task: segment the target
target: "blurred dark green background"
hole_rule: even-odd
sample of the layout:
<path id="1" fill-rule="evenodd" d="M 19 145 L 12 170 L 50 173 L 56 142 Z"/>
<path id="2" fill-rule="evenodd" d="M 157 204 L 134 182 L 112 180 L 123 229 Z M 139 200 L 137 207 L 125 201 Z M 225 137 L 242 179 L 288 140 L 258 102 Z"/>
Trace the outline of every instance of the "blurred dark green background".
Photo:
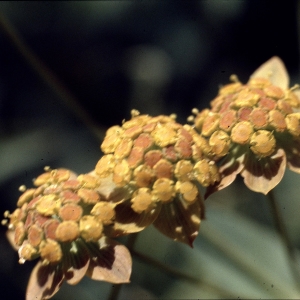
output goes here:
<path id="1" fill-rule="evenodd" d="M 276 54 L 284 61 L 291 77 L 291 85 L 299 81 L 299 45 L 300 11 L 299 1 L 212 0 L 200 1 L 68 1 L 60 2 L 0 1 L 0 13 L 10 21 L 33 52 L 55 73 L 59 80 L 78 100 L 90 117 L 102 130 L 128 119 L 132 108 L 154 115 L 176 113 L 180 122 L 185 122 L 193 107 L 205 108 L 217 93 L 219 85 L 228 83 L 230 74 L 235 73 L 244 83 L 259 65 Z M 207 200 L 207 219 L 203 224 L 193 250 L 168 240 L 152 229 L 147 230 L 138 238 L 137 249 L 160 260 L 163 264 L 177 268 L 202 280 L 201 286 L 173 277 L 134 258 L 132 283 L 121 289 L 120 299 L 187 298 L 299 298 L 292 281 L 284 250 L 274 229 L 269 208 L 263 196 L 249 192 L 239 179 L 234 185 Z M 100 142 L 78 117 L 29 65 L 1 27 L 0 35 L 0 211 L 13 210 L 19 194 L 18 187 L 22 184 L 30 186 L 33 178 L 41 173 L 45 165 L 69 168 L 79 173 L 92 170 L 101 154 L 99 147 Z M 28 278 L 35 262 L 19 265 L 17 255 L 11 248 L 5 238 L 5 228 L 1 227 L 0 299 L 23 299 Z M 288 172 L 283 181 L 275 190 L 280 202 L 280 206 L 295 246 L 300 247 L 299 196 L 299 176 Z M 52 299 L 105 299 L 112 285 L 85 280 L 75 287 L 66 286 Z M 231 246 L 233 252 L 223 247 Z"/>

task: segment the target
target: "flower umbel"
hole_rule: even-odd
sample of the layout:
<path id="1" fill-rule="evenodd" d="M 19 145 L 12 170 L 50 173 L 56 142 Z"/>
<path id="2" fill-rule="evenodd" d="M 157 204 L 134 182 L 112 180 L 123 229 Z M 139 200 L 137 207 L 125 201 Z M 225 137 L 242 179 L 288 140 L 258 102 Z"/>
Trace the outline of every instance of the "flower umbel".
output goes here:
<path id="1" fill-rule="evenodd" d="M 211 103 L 211 109 L 206 109 L 199 113 L 194 110 L 196 114 L 194 121 L 196 129 L 207 140 L 208 146 L 206 150 L 209 156 L 220 162 L 221 181 L 208 188 L 207 195 L 228 186 L 239 173 L 244 177 L 244 181 L 249 189 L 266 194 L 280 182 L 284 174 L 286 165 L 293 171 L 300 173 L 300 157 L 299 153 L 300 131 L 300 115 L 298 111 L 300 103 L 296 90 L 298 86 L 288 89 L 288 76 L 284 66 L 279 58 L 274 57 L 257 70 L 251 77 L 248 83 L 244 85 L 234 76 L 232 77 L 233 83 L 226 85 L 219 90 L 219 94 Z"/>
<path id="2" fill-rule="evenodd" d="M 17 203 L 18 208 L 12 213 L 6 212 L 4 217 L 9 218 L 8 230 L 8 236 L 12 244 L 18 251 L 20 263 L 40 257 L 40 260 L 32 272 L 27 289 L 26 299 L 47 299 L 53 296 L 59 289 L 64 280 L 71 284 L 76 284 L 86 275 L 96 280 L 102 280 L 114 283 L 128 283 L 131 271 L 131 257 L 126 247 L 108 238 L 105 232 L 106 228 L 113 223 L 115 215 L 115 204 L 103 201 L 96 190 L 99 185 L 98 179 L 88 174 L 84 174 L 77 176 L 71 171 L 64 169 L 51 170 L 47 169 L 45 173 L 34 179 L 35 188 L 27 189 L 23 186 L 19 189 L 23 192 Z"/>
<path id="3" fill-rule="evenodd" d="M 101 178 L 110 178 L 115 185 L 127 191 L 129 195 L 115 207 L 116 211 L 115 231 L 117 235 L 119 231 L 127 233 L 136 232 L 141 230 L 152 223 L 163 233 L 172 238 L 187 243 L 191 245 L 198 232 L 200 221 L 203 217 L 204 210 L 198 188 L 199 183 L 204 186 L 212 185 L 220 179 L 217 167 L 214 162 L 203 155 L 200 145 L 203 141 L 191 126 L 177 123 L 174 116 L 162 116 L 153 117 L 146 115 L 139 115 L 138 111 L 133 111 L 131 120 L 125 122 L 120 126 L 112 126 L 107 132 L 101 148 L 105 155 L 97 163 L 95 173 Z M 180 216 L 173 211 L 178 211 Z"/>

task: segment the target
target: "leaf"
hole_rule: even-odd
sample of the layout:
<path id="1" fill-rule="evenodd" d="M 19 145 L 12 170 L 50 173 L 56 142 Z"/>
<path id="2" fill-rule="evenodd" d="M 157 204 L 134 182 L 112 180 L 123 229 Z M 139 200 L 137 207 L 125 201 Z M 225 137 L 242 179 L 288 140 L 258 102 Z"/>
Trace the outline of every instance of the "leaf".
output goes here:
<path id="1" fill-rule="evenodd" d="M 283 62 L 279 57 L 275 56 L 274 56 L 266 62 L 259 67 L 250 77 L 251 78 L 267 78 L 271 81 L 273 85 L 278 86 L 285 90 L 289 87 L 289 76 L 285 66 Z"/>
<path id="2" fill-rule="evenodd" d="M 26 300 L 37 300 L 48 299 L 52 297 L 56 293 L 57 293 L 63 282 L 64 278 L 63 272 L 60 265 L 50 265 L 52 264 L 44 265 L 43 266 L 42 261 L 39 261 L 33 270 L 31 274 L 27 288 L 26 295 Z"/>
<path id="3" fill-rule="evenodd" d="M 115 207 L 116 216 L 115 219 L 114 226 L 109 234 L 113 236 L 118 236 L 131 233 L 140 232 L 146 227 L 152 224 L 155 220 L 159 214 L 161 209 L 161 204 L 157 203 L 155 208 L 148 212 L 136 213 L 131 207 L 131 201 L 126 201 L 120 204 Z"/>
<path id="4" fill-rule="evenodd" d="M 124 246 L 116 242 L 105 237 L 102 237 L 98 243 L 90 243 L 86 244 L 89 250 L 90 254 L 92 258 L 86 275 L 95 280 L 101 280 L 106 281 L 112 283 L 128 283 L 130 278 L 132 267 L 132 261 L 131 256 L 128 249 Z"/>
<path id="5" fill-rule="evenodd" d="M 251 190 L 256 192 L 260 192 L 266 195 L 269 191 L 273 189 L 281 180 L 284 174 L 286 167 L 286 157 L 285 153 L 282 149 L 278 149 L 276 153 L 270 157 L 258 159 L 255 155 L 250 152 L 246 154 L 245 161 L 245 167 L 241 174 L 247 187 Z"/>
<path id="6" fill-rule="evenodd" d="M 193 242 L 198 235 L 201 219 L 204 219 L 204 205 L 200 195 L 198 195 L 197 201 L 192 204 L 187 204 L 185 200 L 182 199 L 182 196 L 177 194 L 177 197 L 171 202 L 167 204 L 163 204 L 159 215 L 153 224 L 160 232 L 174 240 L 180 242 L 185 243 L 192 247 Z"/>

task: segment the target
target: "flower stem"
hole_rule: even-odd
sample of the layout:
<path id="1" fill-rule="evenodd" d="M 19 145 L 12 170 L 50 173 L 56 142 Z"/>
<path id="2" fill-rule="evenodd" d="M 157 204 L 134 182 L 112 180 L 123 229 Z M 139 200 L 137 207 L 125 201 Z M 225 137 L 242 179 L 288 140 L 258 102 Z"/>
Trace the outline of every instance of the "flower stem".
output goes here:
<path id="1" fill-rule="evenodd" d="M 300 291 L 299 284 L 300 280 L 300 276 L 298 262 L 296 252 L 292 242 L 289 237 L 284 221 L 277 202 L 276 201 L 273 191 L 271 190 L 267 195 L 267 197 L 269 201 L 276 229 L 282 240 L 285 246 L 287 253 L 290 265 L 291 270 L 296 284 L 296 286 Z"/>
<path id="2" fill-rule="evenodd" d="M 91 117 L 85 109 L 71 92 L 60 82 L 56 76 L 45 64 L 32 50 L 24 41 L 18 32 L 4 15 L 0 13 L 0 28 L 3 32 L 9 39 L 13 45 L 25 59 L 32 69 L 34 69 L 36 72 L 45 82 L 59 97 L 81 122 L 85 124 L 88 129 L 100 140 L 102 139 L 105 131 L 105 129 L 100 127 L 99 125 L 92 121 Z"/>

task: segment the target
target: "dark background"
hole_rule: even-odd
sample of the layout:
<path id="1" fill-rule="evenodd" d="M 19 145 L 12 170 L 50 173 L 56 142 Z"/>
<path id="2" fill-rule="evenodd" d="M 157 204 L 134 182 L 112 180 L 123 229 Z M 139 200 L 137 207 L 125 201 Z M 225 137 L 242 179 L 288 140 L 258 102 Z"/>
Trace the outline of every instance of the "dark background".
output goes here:
<path id="1" fill-rule="evenodd" d="M 132 108 L 154 115 L 176 113 L 180 122 L 185 122 L 193 106 L 201 109 L 209 105 L 209 101 L 217 94 L 219 85 L 228 83 L 230 74 L 237 74 L 241 81 L 246 82 L 253 71 L 261 64 L 275 55 L 282 58 L 290 74 L 292 84 L 299 82 L 299 1 L 210 0 L 204 1 L 166 1 L 143 1 L 15 2 L 0 2 L 0 13 L 10 22 L 33 52 L 51 69 L 60 82 L 78 101 L 102 134 L 107 127 L 121 123 L 123 119 L 128 119 Z M 29 187 L 33 178 L 42 172 L 43 166 L 70 168 L 79 173 L 91 171 L 101 154 L 99 147 L 100 141 L 74 111 L 74 105 L 68 106 L 64 101 L 32 68 L 17 49 L 1 25 L 0 33 L 0 211 L 13 210 L 19 194 L 18 187 L 24 183 Z M 0 277 L 1 299 L 22 299 L 32 264 L 26 262 L 25 266 L 18 266 L 17 257 L 4 238 L 5 228 L 1 229 L 0 251 L 1 255 Z M 256 213 L 257 220 L 264 222 L 264 218 Z"/>

